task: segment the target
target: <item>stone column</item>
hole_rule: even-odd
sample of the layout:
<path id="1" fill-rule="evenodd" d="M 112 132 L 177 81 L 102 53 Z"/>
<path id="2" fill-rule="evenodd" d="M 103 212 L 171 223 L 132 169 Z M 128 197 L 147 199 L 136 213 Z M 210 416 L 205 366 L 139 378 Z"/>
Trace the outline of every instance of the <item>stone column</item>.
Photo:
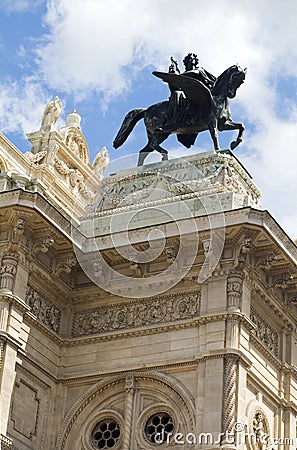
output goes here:
<path id="1" fill-rule="evenodd" d="M 9 312 L 9 303 L 6 299 L 5 301 L 5 297 L 0 296 L 0 332 L 5 332 L 7 331 L 7 327 Z"/>
<path id="2" fill-rule="evenodd" d="M 242 287 L 243 280 L 242 275 L 238 273 L 230 274 L 227 280 L 227 307 L 228 311 L 234 312 L 235 311 L 240 311 L 241 307 Z"/>
<path id="3" fill-rule="evenodd" d="M 18 258 L 17 254 L 13 253 L 5 253 L 2 259 L 0 271 L 0 288 L 4 291 L 12 291 L 15 277 L 17 268 Z"/>
<path id="4" fill-rule="evenodd" d="M 238 273 L 230 274 L 227 280 L 227 311 L 230 313 L 239 312 L 241 308 L 241 302 L 243 289 L 242 282 L 242 275 Z M 234 315 L 233 318 L 228 318 L 226 329 L 226 348 L 238 348 L 239 344 L 239 318 Z"/>
<path id="5" fill-rule="evenodd" d="M 235 437 L 231 434 L 235 432 L 234 427 L 237 421 L 237 396 L 238 374 L 238 362 L 237 357 L 233 356 L 225 357 L 224 364 L 224 383 L 223 404 L 222 431 L 225 435 L 223 440 L 222 445 L 225 449 L 231 448 L 235 448 Z M 232 442 L 234 437 L 234 442 Z"/>
<path id="6" fill-rule="evenodd" d="M 8 292 L 8 293 L 0 295 L 0 379 L 0 389 L 1 393 L 0 400 L 0 437 L 2 436 L 2 442 L 0 438 L 0 448 L 10 448 L 7 443 L 9 441 L 6 437 L 8 423 L 11 405 L 12 396 L 16 374 L 16 363 L 18 355 L 18 351 L 23 348 L 19 339 L 19 335 L 22 329 L 22 324 L 23 316 L 26 310 L 30 310 L 28 306 L 15 296 Z M 11 317 L 13 320 L 13 325 L 11 325 Z"/>
<path id="7" fill-rule="evenodd" d="M 135 392 L 135 381 L 132 375 L 130 377 L 129 374 L 126 378 L 125 391 L 126 389 L 125 410 L 125 420 L 124 437 L 122 449 L 125 450 L 130 450 L 130 444 L 131 434 L 133 415 L 133 408 Z"/>

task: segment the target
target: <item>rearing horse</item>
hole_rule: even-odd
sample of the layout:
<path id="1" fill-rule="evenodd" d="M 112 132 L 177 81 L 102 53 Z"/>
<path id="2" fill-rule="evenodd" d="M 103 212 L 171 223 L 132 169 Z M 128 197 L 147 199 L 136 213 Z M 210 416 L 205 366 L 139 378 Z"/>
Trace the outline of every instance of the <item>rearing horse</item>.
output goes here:
<path id="1" fill-rule="evenodd" d="M 209 130 L 213 141 L 215 150 L 219 150 L 218 131 L 231 130 L 238 130 L 237 139 L 230 144 L 231 151 L 241 143 L 244 130 L 243 123 L 233 123 L 230 112 L 228 98 L 234 98 L 238 88 L 245 80 L 246 69 L 242 69 L 237 65 L 233 65 L 224 71 L 216 80 L 211 90 L 198 80 L 188 76 L 170 73 L 153 72 L 153 74 L 169 84 L 172 90 L 176 90 L 168 101 L 164 101 L 153 105 L 147 108 L 137 108 L 127 113 L 121 127 L 112 145 L 116 148 L 120 147 L 126 140 L 139 120 L 144 119 L 148 138 L 148 143 L 139 153 L 138 167 L 142 165 L 147 155 L 155 150 L 161 153 L 163 161 L 168 159 L 168 152 L 159 145 L 172 134 L 177 134 L 177 139 L 188 148 L 193 145 L 199 132 Z"/>

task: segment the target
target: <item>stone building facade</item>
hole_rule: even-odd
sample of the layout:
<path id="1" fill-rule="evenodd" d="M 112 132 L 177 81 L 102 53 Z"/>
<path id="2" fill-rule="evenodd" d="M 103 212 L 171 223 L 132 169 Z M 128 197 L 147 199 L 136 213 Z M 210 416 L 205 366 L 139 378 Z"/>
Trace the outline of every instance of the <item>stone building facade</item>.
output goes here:
<path id="1" fill-rule="evenodd" d="M 296 448 L 297 383 L 296 321 L 297 287 L 297 248 L 267 211 L 260 209 L 260 194 L 251 177 L 230 152 L 210 152 L 121 171 L 109 176 L 101 176 L 109 161 L 106 149 L 101 150 L 91 165 L 87 144 L 80 127 L 80 119 L 76 111 L 68 115 L 65 127 L 55 129 L 60 103 L 47 106 L 40 130 L 28 135 L 33 149 L 24 155 L 0 134 L 0 262 L 0 448 L 20 450 L 169 449 L 228 448 L 269 449 Z"/>

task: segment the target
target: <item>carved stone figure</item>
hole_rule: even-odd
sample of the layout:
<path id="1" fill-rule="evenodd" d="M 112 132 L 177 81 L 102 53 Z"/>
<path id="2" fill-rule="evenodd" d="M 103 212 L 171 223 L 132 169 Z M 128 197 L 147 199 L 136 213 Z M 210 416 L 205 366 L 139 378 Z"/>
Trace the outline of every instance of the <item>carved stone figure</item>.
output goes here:
<path id="1" fill-rule="evenodd" d="M 264 420 L 264 416 L 262 412 L 258 411 L 256 413 L 254 417 L 253 424 L 253 432 L 255 436 L 255 441 L 256 447 L 260 450 L 261 450 L 267 447 L 268 441 L 268 436 L 266 428 L 265 430 Z"/>
<path id="2" fill-rule="evenodd" d="M 96 172 L 101 178 L 104 171 L 107 167 L 109 163 L 110 159 L 108 151 L 106 147 L 103 147 L 96 155 L 94 159 L 93 166 Z"/>
<path id="3" fill-rule="evenodd" d="M 47 253 L 50 247 L 54 245 L 55 241 L 53 237 L 49 235 L 42 238 L 42 239 L 34 244 L 33 247 L 32 251 L 33 255 L 35 255 L 40 252 L 45 253 Z"/>
<path id="4" fill-rule="evenodd" d="M 162 160 L 168 160 L 168 152 L 159 145 L 168 138 L 170 134 L 177 134 L 177 139 L 188 148 L 193 145 L 199 132 L 209 129 L 213 141 L 215 150 L 219 150 L 218 131 L 229 130 L 238 130 L 238 136 L 230 145 L 231 151 L 241 143 L 244 129 L 243 124 L 233 122 L 228 103 L 228 98 L 234 98 L 238 87 L 244 82 L 246 70 L 241 69 L 238 65 L 234 65 L 225 70 L 218 78 L 198 66 L 199 61 L 196 55 L 190 53 L 185 59 L 186 72 L 182 74 L 175 73 L 175 62 L 171 65 L 169 73 L 153 72 L 155 76 L 168 83 L 172 94 L 170 100 L 153 105 L 146 109 L 142 108 L 135 109 L 127 113 L 120 129 L 113 143 L 115 148 L 120 147 L 126 140 L 138 121 L 144 119 L 148 137 L 148 144 L 140 151 L 138 165 L 141 166 L 149 153 L 155 150 L 162 154 Z"/>
<path id="5" fill-rule="evenodd" d="M 12 233 L 12 237 L 11 239 L 13 244 L 19 244 L 23 235 L 25 227 L 25 219 L 21 218 L 18 218 L 15 226 Z"/>
<path id="6" fill-rule="evenodd" d="M 58 96 L 56 96 L 53 100 L 49 102 L 44 111 L 43 117 L 42 119 L 41 128 L 47 127 L 52 125 L 56 123 L 56 122 L 60 116 L 62 111 L 62 105 L 60 100 Z"/>

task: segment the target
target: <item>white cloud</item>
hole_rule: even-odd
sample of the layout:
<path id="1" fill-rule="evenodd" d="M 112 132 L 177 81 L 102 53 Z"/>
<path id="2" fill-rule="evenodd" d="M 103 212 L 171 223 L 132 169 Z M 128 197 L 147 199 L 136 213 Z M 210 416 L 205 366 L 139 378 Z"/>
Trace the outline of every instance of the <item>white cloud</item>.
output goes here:
<path id="1" fill-rule="evenodd" d="M 36 6 L 40 4 L 42 0 L 0 0 L 0 7 L 6 14 L 17 13 L 23 12 L 30 9 L 31 10 L 35 8 L 36 8 Z"/>
<path id="2" fill-rule="evenodd" d="M 24 134 L 30 131 L 33 131 L 39 128 L 44 108 L 49 99 L 46 93 L 41 86 L 33 77 L 27 77 L 20 81 L 10 81 L 0 84 L 0 127 L 2 132 L 15 132 Z"/>
<path id="3" fill-rule="evenodd" d="M 67 89 L 80 89 L 95 87 L 117 93 L 126 88 L 129 83 L 127 78 L 149 63 L 167 67 L 169 54 L 174 54 L 180 58 L 188 51 L 200 51 L 201 62 L 217 73 L 235 62 L 242 63 L 257 71 L 257 77 L 262 79 L 268 75 L 277 73 L 284 69 L 288 75 L 296 69 L 297 42 L 294 19 L 297 12 L 297 3 L 293 0 L 286 1 L 286 9 L 276 1 L 250 1 L 245 5 L 241 2 L 230 4 L 229 0 L 215 1 L 207 3 L 195 0 L 186 0 L 182 2 L 175 0 L 142 0 L 141 2 L 133 0 L 75 0 L 51 0 L 48 4 L 48 12 L 45 21 L 51 29 L 51 34 L 46 45 L 42 45 L 39 50 L 40 63 L 49 83 Z"/>

